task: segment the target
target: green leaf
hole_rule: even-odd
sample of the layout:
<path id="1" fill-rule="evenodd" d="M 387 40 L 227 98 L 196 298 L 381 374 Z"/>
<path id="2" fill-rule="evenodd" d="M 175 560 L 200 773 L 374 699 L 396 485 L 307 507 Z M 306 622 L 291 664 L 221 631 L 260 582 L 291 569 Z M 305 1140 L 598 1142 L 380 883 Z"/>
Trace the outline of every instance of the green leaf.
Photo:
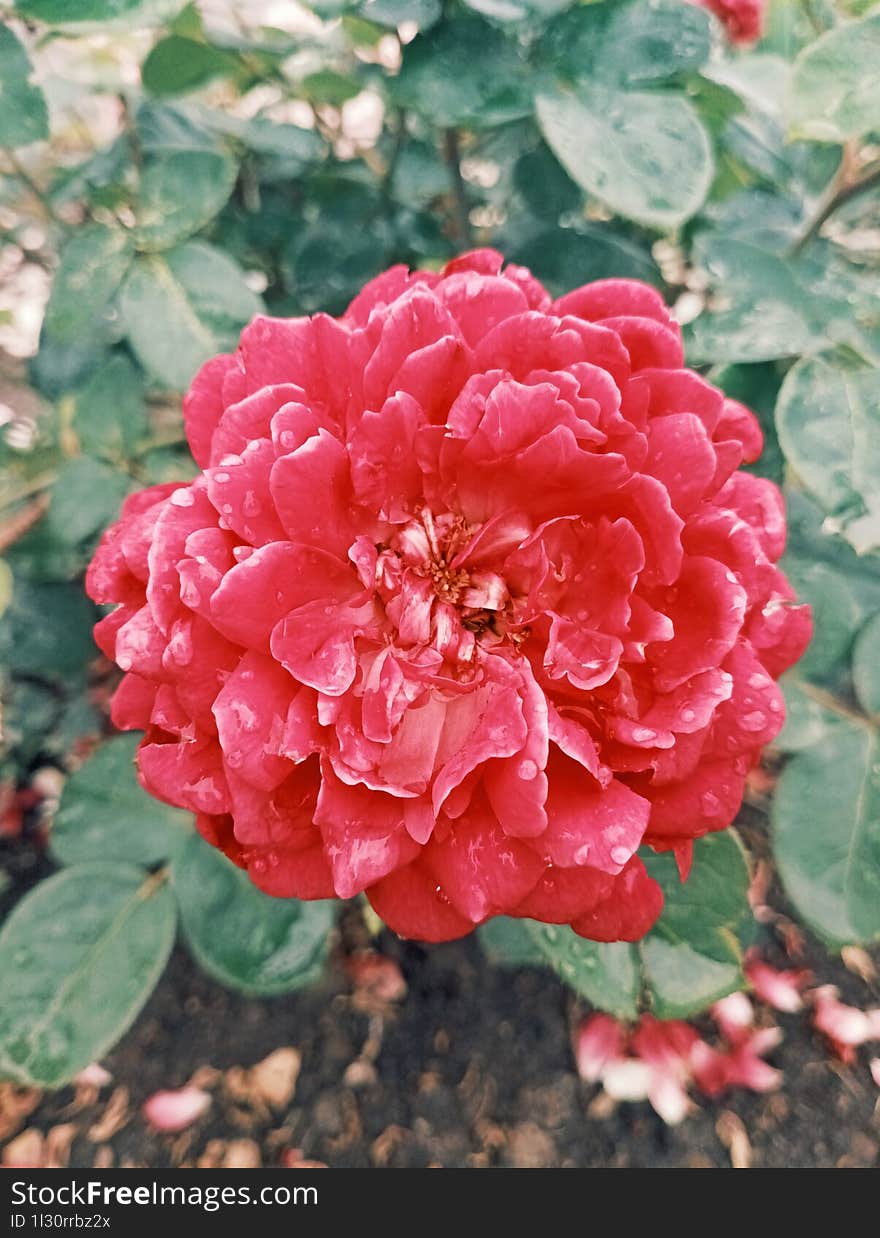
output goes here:
<path id="1" fill-rule="evenodd" d="M 708 60 L 712 45 L 711 19 L 705 10 L 676 0 L 635 0 L 619 6 L 608 6 L 608 15 L 601 38 L 594 48 L 590 77 L 609 85 L 640 87 L 699 70 Z M 593 12 L 600 14 L 606 6 L 598 6 Z"/>
<path id="2" fill-rule="evenodd" d="M 196 960 L 211 976 L 230 987 L 252 994 L 269 995 L 295 990 L 314 981 L 321 972 L 329 944 L 335 906 L 332 901 L 303 902 L 293 899 L 273 898 L 261 892 L 243 871 L 232 864 L 222 853 L 194 833 L 173 858 L 173 883 L 178 897 L 183 930 Z"/>
<path id="3" fill-rule="evenodd" d="M 880 717 L 880 612 L 877 612 L 865 625 L 860 632 L 855 645 L 853 659 L 853 681 L 858 700 L 867 714 Z"/>
<path id="4" fill-rule="evenodd" d="M 398 28 L 402 23 L 413 22 L 423 31 L 435 24 L 441 15 L 442 8 L 440 0 L 364 0 L 358 7 L 358 12 L 363 19 L 384 26 Z"/>
<path id="5" fill-rule="evenodd" d="M 584 283 L 606 278 L 632 278 L 656 285 L 662 284 L 659 271 L 649 251 L 617 232 L 611 223 L 582 223 L 576 229 L 559 227 L 541 231 L 522 244 L 513 247 L 510 258 L 527 266 L 554 292 L 560 295 Z"/>
<path id="6" fill-rule="evenodd" d="M 534 215 L 543 221 L 555 223 L 563 212 L 576 211 L 582 206 L 583 196 L 579 186 L 569 177 L 545 143 L 540 143 L 536 148 L 526 152 L 517 160 L 513 170 L 513 183 L 517 192 Z"/>
<path id="7" fill-rule="evenodd" d="M 147 428 L 147 421 L 141 372 L 125 356 L 115 355 L 95 371 L 87 383 L 72 395 L 72 425 L 82 449 L 90 455 L 116 462 L 130 457 Z"/>
<path id="8" fill-rule="evenodd" d="M 495 916 L 477 929 L 479 941 L 486 954 L 494 964 L 514 968 L 530 966 L 535 967 L 545 967 L 547 961 L 545 955 L 536 942 L 526 920 L 502 916 Z"/>
<path id="9" fill-rule="evenodd" d="M 813 324 L 806 294 L 790 264 L 766 250 L 731 236 L 717 235 L 696 246 L 695 258 L 706 270 L 722 304 L 719 309 L 709 309 L 698 317 L 685 332 L 690 364 L 710 362 L 757 362 L 793 356 L 822 347 L 827 343 L 818 326 Z"/>
<path id="10" fill-rule="evenodd" d="M 803 919 L 824 939 L 835 946 L 880 937 L 880 736 L 872 726 L 843 722 L 817 744 L 793 757 L 782 772 L 771 811 L 774 858 L 786 890 Z"/>
<path id="11" fill-rule="evenodd" d="M 140 5 L 144 0 L 16 0 L 16 9 L 23 15 L 51 24 L 62 24 L 78 22 L 107 21 L 123 16 Z"/>
<path id="12" fill-rule="evenodd" d="M 185 390 L 201 364 L 219 352 L 234 346 L 241 328 L 263 308 L 260 299 L 249 290 L 237 265 L 217 249 L 200 242 L 189 242 L 162 255 L 141 256 L 134 262 L 122 290 L 121 305 L 123 320 L 131 346 L 146 370 L 170 389 Z"/>
<path id="13" fill-rule="evenodd" d="M 315 104 L 341 107 L 345 102 L 359 94 L 362 88 L 358 80 L 330 69 L 322 69 L 305 76 L 299 85 L 305 97 Z"/>
<path id="14" fill-rule="evenodd" d="M 477 128 L 488 128 L 531 114 L 532 103 L 525 61 L 517 44 L 500 30 L 475 16 L 463 16 L 441 22 L 426 34 L 421 34 L 403 49 L 403 62 L 399 75 L 388 83 L 395 100 L 400 106 L 412 109 L 436 125 L 443 127 L 465 125 Z"/>
<path id="15" fill-rule="evenodd" d="M 46 519 L 47 530 L 58 545 L 73 548 L 84 546 L 118 515 L 120 506 L 132 483 L 129 475 L 87 456 L 66 461 L 59 470 Z"/>
<path id="16" fill-rule="evenodd" d="M 664 894 L 664 909 L 653 931 L 673 943 L 683 942 L 693 945 L 701 954 L 724 961 L 731 955 L 731 934 L 748 911 L 747 894 L 750 877 L 743 847 L 734 831 L 725 829 L 695 842 L 693 863 L 687 881 L 681 882 L 672 853 L 646 853 L 643 858 L 650 875 L 661 884 Z"/>
<path id="17" fill-rule="evenodd" d="M 526 21 L 530 19 L 539 19 L 553 16 L 569 5 L 570 0 L 464 0 L 465 6 L 472 11 L 494 20 L 502 22 Z"/>
<path id="18" fill-rule="evenodd" d="M 772 363 L 728 365 L 715 370 L 708 376 L 710 381 L 721 389 L 729 397 L 740 401 L 754 412 L 760 423 L 764 440 L 763 451 L 757 461 L 745 467 L 747 471 L 768 479 L 779 485 L 783 484 L 785 467 L 784 460 L 776 435 L 774 415 L 781 379 L 777 366 Z"/>
<path id="19" fill-rule="evenodd" d="M 849 516 L 858 516 L 880 505 L 877 497 L 880 492 L 880 369 L 851 369 L 824 357 L 802 359 L 788 373 L 780 391 L 776 409 L 777 433 L 789 466 L 829 513 L 849 510 Z M 880 544 L 880 527 L 874 544 Z M 871 541 L 860 549 L 870 549 Z"/>
<path id="20" fill-rule="evenodd" d="M 880 63 L 880 12 L 875 12 L 862 20 L 841 25 L 825 34 L 802 51 L 795 62 L 789 89 L 787 116 L 790 129 L 797 136 L 828 142 L 860 137 L 880 128 L 880 75 L 877 68 Z"/>
<path id="21" fill-rule="evenodd" d="M 168 858 L 193 830 L 192 814 L 163 804 L 142 790 L 135 775 L 134 758 L 141 735 L 126 735 L 110 738 L 66 781 L 59 807 L 52 825 L 50 845 L 53 856 L 60 864 L 69 865 L 100 859 L 125 861 L 149 866 Z"/>
<path id="22" fill-rule="evenodd" d="M 13 148 L 49 138 L 47 106 L 41 89 L 30 81 L 32 68 L 25 49 L 9 27 L 0 25 L 0 147 Z"/>
<path id="23" fill-rule="evenodd" d="M 181 95 L 200 87 L 216 77 L 237 73 L 240 63 L 236 57 L 203 41 L 172 34 L 156 43 L 142 65 L 142 79 L 145 90 L 155 97 Z"/>
<path id="24" fill-rule="evenodd" d="M 100 225 L 90 225 L 75 232 L 63 250 L 46 312 L 45 328 L 57 341 L 81 344 L 86 341 L 103 339 L 107 335 L 112 302 L 124 278 L 132 257 L 131 240 L 125 232 Z"/>
<path id="25" fill-rule="evenodd" d="M 877 602 L 861 589 L 859 579 L 835 567 L 793 548 L 784 558 L 783 566 L 799 600 L 810 604 L 813 615 L 814 633 L 810 645 L 798 663 L 799 674 L 811 679 L 830 680 L 849 658 L 855 636 Z"/>
<path id="26" fill-rule="evenodd" d="M 70 868 L 41 883 L 16 906 L 0 933 L 0 970 L 4 978 L 0 1023 L 0 1073 L 22 1084 L 57 1088 L 90 1063 L 101 1058 L 135 1020 L 163 970 L 174 940 L 175 912 L 171 889 L 135 866 L 98 862 Z"/>
<path id="27" fill-rule="evenodd" d="M 285 161 L 286 172 L 293 171 L 298 165 L 303 168 L 321 158 L 325 150 L 322 140 L 316 132 L 292 124 L 282 123 L 259 117 L 248 119 L 239 118 L 217 110 L 204 108 L 197 115 L 210 130 L 239 141 L 252 152 Z"/>
<path id="28" fill-rule="evenodd" d="M 77 674 L 88 660 L 97 655 L 90 631 L 99 614 L 79 585 L 57 584 L 35 584 L 19 577 L 15 581 L 12 600 L 0 622 L 0 663 L 18 673 L 40 677 L 63 678 Z"/>
<path id="29" fill-rule="evenodd" d="M 636 953 L 631 945 L 622 942 L 607 944 L 593 942 L 577 936 L 570 927 L 526 921 L 535 942 L 550 967 L 577 993 L 599 1008 L 623 1020 L 636 1017 L 640 984 Z"/>
<path id="30" fill-rule="evenodd" d="M 801 751 L 823 740 L 841 722 L 841 716 L 827 708 L 817 694 L 817 688 L 800 679 L 794 672 L 789 672 L 779 681 L 784 690 L 786 706 L 786 717 L 783 729 L 773 742 L 773 746 L 783 752 L 790 753 Z"/>
<path id="31" fill-rule="evenodd" d="M 650 874 L 664 888 L 664 909 L 658 921 L 640 947 L 644 977 L 652 1010 L 659 1018 L 682 1018 L 699 1011 L 744 984 L 741 968 L 742 951 L 738 935 L 750 916 L 747 898 L 749 872 L 743 848 L 732 829 L 696 841 L 692 868 L 687 881 L 681 882 L 671 853 L 657 855 L 647 852 L 643 857 Z"/>
<path id="32" fill-rule="evenodd" d="M 237 165 L 233 159 L 220 151 L 200 150 L 186 150 L 162 153 L 149 160 L 142 174 L 135 204 L 137 224 L 133 234 L 138 249 L 151 251 L 167 249 L 197 232 L 216 216 L 228 200 L 236 181 Z"/>
<path id="33" fill-rule="evenodd" d="M 650 936 L 640 947 L 652 1012 L 657 1017 L 663 1019 L 681 1019 L 700 1013 L 715 1002 L 744 987 L 745 983 L 738 954 L 732 948 L 729 960 L 713 959 L 690 946 L 687 942 L 672 943 L 661 937 Z"/>
<path id="34" fill-rule="evenodd" d="M 539 94 L 536 100 L 538 122 L 545 139 L 567 172 L 579 185 L 624 217 L 660 230 L 673 230 L 692 216 L 703 203 L 712 180 L 713 168 L 709 139 L 691 104 L 679 96 L 664 93 L 620 92 L 584 82 L 575 93 Z"/>
<path id="35" fill-rule="evenodd" d="M 568 80 L 597 82 L 607 86 L 628 88 L 651 85 L 699 70 L 709 57 L 712 43 L 712 21 L 704 10 L 672 0 L 631 0 L 623 3 L 598 3 L 571 7 L 545 28 L 538 45 L 538 56 L 552 71 Z"/>

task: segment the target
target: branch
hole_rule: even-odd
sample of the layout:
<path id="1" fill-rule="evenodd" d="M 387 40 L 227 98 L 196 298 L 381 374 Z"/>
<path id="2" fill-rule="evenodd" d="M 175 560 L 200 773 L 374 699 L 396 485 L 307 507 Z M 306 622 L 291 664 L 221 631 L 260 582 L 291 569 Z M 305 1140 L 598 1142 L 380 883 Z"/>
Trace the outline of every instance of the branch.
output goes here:
<path id="1" fill-rule="evenodd" d="M 459 240 L 466 247 L 471 247 L 473 242 L 465 184 L 461 175 L 460 163 L 461 157 L 458 132 L 453 128 L 444 130 L 443 141 L 444 157 L 449 171 L 455 205 L 455 218 Z"/>
<path id="2" fill-rule="evenodd" d="M 880 165 L 856 180 L 832 185 L 830 192 L 821 202 L 818 210 L 792 247 L 791 256 L 799 254 L 807 244 L 816 237 L 827 220 L 841 207 L 848 202 L 880 185 Z"/>
<path id="3" fill-rule="evenodd" d="M 4 148 L 3 153 L 12 170 L 14 176 L 24 184 L 31 194 L 40 204 L 47 218 L 55 222 L 61 222 L 46 194 L 20 161 L 14 151 L 8 148 Z"/>

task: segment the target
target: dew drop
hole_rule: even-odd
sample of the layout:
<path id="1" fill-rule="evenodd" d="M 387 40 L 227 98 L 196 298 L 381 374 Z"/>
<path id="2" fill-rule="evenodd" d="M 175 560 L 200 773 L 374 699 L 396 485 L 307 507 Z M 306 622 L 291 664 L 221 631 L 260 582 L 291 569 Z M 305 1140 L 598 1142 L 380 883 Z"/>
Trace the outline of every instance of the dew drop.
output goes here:
<path id="1" fill-rule="evenodd" d="M 651 729 L 642 727 L 634 727 L 632 731 L 632 738 L 637 743 L 645 743 L 653 741 L 657 738 L 657 732 Z"/>

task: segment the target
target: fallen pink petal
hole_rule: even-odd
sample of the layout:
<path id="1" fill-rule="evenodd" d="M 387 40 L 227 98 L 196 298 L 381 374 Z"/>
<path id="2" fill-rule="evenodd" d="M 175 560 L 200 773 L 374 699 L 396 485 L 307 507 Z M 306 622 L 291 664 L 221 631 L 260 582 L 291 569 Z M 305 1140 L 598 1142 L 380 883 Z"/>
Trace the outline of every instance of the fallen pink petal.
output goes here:
<path id="1" fill-rule="evenodd" d="M 211 1106 L 211 1095 L 202 1090 L 194 1087 L 185 1087 L 178 1090 L 164 1090 L 156 1092 L 144 1103 L 142 1110 L 144 1117 L 153 1128 L 159 1131 L 173 1133 L 183 1130 L 195 1123 Z"/>
<path id="2" fill-rule="evenodd" d="M 724 1037 L 734 1043 L 746 1036 L 754 1023 L 754 1008 L 746 993 L 738 991 L 722 999 L 710 1008 L 710 1013 Z"/>
<path id="3" fill-rule="evenodd" d="M 575 1035 L 574 1048 L 576 1065 L 580 1079 L 593 1084 L 604 1077 L 610 1065 L 622 1061 L 625 1038 L 625 1033 L 621 1024 L 609 1014 L 596 1013 L 584 1020 L 579 1026 Z"/>
<path id="4" fill-rule="evenodd" d="M 747 958 L 744 970 L 747 978 L 757 998 L 774 1009 L 786 1013 L 795 1013 L 804 1007 L 803 990 L 812 978 L 808 970 L 780 970 L 772 967 L 761 959 L 755 952 L 751 952 Z"/>

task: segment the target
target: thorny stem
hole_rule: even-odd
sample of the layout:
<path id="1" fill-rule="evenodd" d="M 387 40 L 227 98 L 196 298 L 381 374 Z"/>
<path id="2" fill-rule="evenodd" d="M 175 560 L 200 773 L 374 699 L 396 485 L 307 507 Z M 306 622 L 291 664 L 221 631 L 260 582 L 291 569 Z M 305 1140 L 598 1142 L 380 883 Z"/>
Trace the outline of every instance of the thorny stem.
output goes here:
<path id="1" fill-rule="evenodd" d="M 876 166 L 857 179 L 849 179 L 844 169 L 843 175 L 834 181 L 820 203 L 817 211 L 792 247 L 791 256 L 797 256 L 808 243 L 816 237 L 827 220 L 844 204 L 880 185 L 880 166 Z"/>
<path id="2" fill-rule="evenodd" d="M 460 242 L 466 247 L 470 247 L 473 243 L 465 185 L 461 173 L 460 163 L 461 157 L 458 131 L 454 128 L 449 128 L 444 131 L 443 140 L 444 156 L 450 175 L 455 206 L 455 218 Z"/>

